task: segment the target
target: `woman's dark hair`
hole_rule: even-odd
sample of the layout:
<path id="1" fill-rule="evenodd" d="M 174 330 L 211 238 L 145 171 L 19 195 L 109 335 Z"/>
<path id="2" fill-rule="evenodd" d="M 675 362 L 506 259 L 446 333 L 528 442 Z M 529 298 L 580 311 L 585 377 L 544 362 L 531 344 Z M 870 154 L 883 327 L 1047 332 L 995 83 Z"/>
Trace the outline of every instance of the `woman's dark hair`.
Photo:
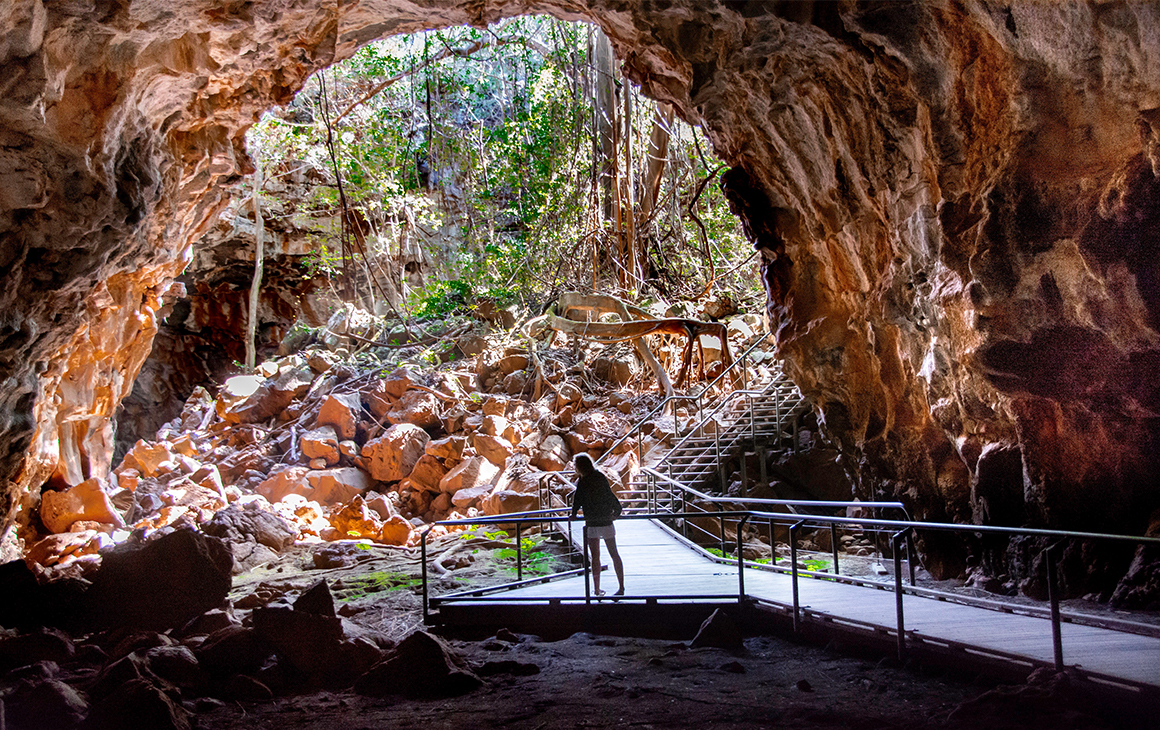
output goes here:
<path id="1" fill-rule="evenodd" d="M 574 463 L 576 471 L 582 476 L 585 476 L 595 471 L 595 464 L 589 455 L 585 453 L 579 453 L 574 456 Z"/>

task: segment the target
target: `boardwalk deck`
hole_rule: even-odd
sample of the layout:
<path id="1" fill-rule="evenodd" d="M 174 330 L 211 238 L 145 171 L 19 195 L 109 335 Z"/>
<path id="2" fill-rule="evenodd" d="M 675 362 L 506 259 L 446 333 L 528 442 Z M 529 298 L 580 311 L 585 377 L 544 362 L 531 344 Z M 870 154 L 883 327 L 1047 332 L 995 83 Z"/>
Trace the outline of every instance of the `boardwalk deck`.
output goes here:
<path id="1" fill-rule="evenodd" d="M 904 595 L 905 629 L 908 643 L 929 642 L 1035 665 L 1053 662 L 1051 623 L 1045 619 L 912 595 Z M 658 524 L 647 520 L 624 520 L 617 523 L 618 545 L 625 564 L 627 603 L 663 596 L 676 600 L 716 596 L 720 599 L 737 598 L 739 583 L 736 567 L 716 562 L 682 544 Z M 1160 638 L 1064 622 L 1062 632 L 1065 665 L 1076 666 L 1095 678 L 1160 688 Z M 852 622 L 874 630 L 893 632 L 896 626 L 896 605 L 893 591 L 802 577 L 799 581 L 799 603 L 809 617 L 840 622 Z M 540 604 L 548 597 L 565 602 L 584 601 L 585 592 L 583 576 L 518 588 L 501 594 L 505 605 Z M 792 606 L 792 578 L 787 574 L 747 568 L 744 575 L 745 592 L 750 598 L 777 606 Z M 616 587 L 616 578 L 610 569 L 602 576 L 602 587 L 610 594 Z M 581 534 L 580 523 L 573 523 L 574 534 Z M 602 551 L 605 565 L 609 563 L 606 551 Z"/>

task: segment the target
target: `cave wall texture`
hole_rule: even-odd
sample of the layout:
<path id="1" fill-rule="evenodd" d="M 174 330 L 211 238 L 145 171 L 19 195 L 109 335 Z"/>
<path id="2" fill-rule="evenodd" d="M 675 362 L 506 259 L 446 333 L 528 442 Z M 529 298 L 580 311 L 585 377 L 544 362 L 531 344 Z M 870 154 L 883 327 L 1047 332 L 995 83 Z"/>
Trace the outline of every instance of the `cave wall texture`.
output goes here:
<path id="1" fill-rule="evenodd" d="M 20 497 L 56 472 L 70 482 L 105 473 L 112 443 L 109 419 L 148 355 L 162 298 L 223 206 L 221 185 L 251 171 L 243 147 L 245 130 L 266 107 L 287 103 L 309 75 L 376 38 L 437 26 L 486 23 L 528 11 L 596 21 L 610 35 L 629 77 L 706 129 L 729 170 L 722 182 L 762 257 L 769 312 L 791 374 L 817 406 L 828 433 L 862 476 L 864 496 L 902 497 L 916 517 L 1141 532 L 1160 501 L 1156 440 L 1160 393 L 1160 261 L 1154 253 L 1160 219 L 1160 8 L 1154 2 L 773 2 L 726 0 L 214 0 L 10 0 L 0 10 L 0 466 L 2 524 L 10 524 Z"/>

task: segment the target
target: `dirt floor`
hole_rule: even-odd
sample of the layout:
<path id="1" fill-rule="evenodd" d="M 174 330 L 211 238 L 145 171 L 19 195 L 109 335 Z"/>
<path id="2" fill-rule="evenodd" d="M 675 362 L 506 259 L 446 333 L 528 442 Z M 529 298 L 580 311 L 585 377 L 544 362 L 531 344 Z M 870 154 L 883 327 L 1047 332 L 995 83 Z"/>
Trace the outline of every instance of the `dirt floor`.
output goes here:
<path id="1" fill-rule="evenodd" d="M 1041 675 L 1027 684 L 1006 686 L 978 671 L 955 671 L 914 662 L 900 668 L 892 657 L 849 646 L 815 646 L 775 636 L 748 636 L 741 651 L 689 647 L 690 636 L 656 639 L 576 634 L 554 641 L 518 634 L 507 639 L 447 636 L 453 648 L 484 675 L 490 663 L 512 660 L 539 670 L 527 676 L 488 675 L 482 688 L 459 698 L 437 700 L 373 699 L 350 693 L 322 692 L 254 703 L 201 700 L 196 704 L 198 728 L 329 728 L 354 730 L 376 728 L 511 728 L 516 729 L 621 727 L 662 728 L 976 728 L 1155 728 L 1144 709 L 1068 675 Z M 330 553 L 318 558 L 319 546 L 300 546 L 276 564 L 237 577 L 232 597 L 239 608 L 291 597 L 323 577 L 330 583 L 340 614 L 397 640 L 422 626 L 418 555 L 406 551 L 348 545 L 328 546 Z M 460 566 L 438 579 L 446 586 L 508 580 L 511 560 L 486 546 L 487 540 L 454 537 L 432 546 L 432 553 L 450 553 L 443 563 Z M 350 560 L 347 566 L 317 568 L 335 560 Z"/>

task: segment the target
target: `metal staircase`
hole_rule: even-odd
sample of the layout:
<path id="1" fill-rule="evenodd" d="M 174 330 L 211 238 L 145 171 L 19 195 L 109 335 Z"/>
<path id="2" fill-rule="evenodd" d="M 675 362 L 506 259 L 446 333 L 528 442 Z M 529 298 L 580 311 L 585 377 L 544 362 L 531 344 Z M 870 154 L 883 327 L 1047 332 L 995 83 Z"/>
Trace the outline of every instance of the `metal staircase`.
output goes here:
<path id="1" fill-rule="evenodd" d="M 650 467 L 688 488 L 725 495 L 728 490 L 732 463 L 739 466 L 742 496 L 748 485 L 747 462 L 755 455 L 759 465 L 761 483 L 767 483 L 767 467 L 769 458 L 796 449 L 798 420 L 810 408 L 804 397 L 784 372 L 779 361 L 758 362 L 755 354 L 761 355 L 759 341 L 734 362 L 732 366 L 695 396 L 676 396 L 670 400 L 684 402 L 687 410 L 697 414 L 678 433 L 676 443 Z M 629 492 L 621 495 L 627 506 L 655 511 L 658 505 L 656 491 L 645 476 L 639 474 L 631 479 Z M 742 388 L 717 387 L 729 382 L 742 382 Z"/>

